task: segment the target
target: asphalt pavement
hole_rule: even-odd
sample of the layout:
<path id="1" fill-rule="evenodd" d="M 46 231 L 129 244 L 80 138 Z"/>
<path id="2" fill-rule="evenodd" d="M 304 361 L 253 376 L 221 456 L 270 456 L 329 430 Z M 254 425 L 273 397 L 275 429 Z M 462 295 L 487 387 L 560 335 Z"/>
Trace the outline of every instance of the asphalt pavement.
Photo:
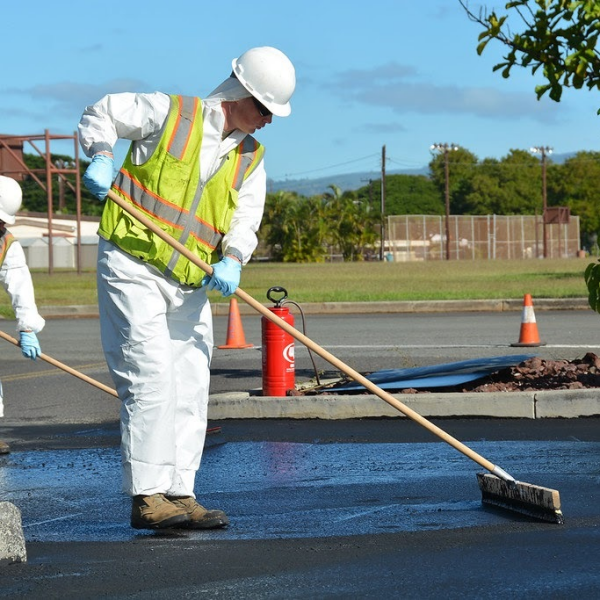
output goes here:
<path id="1" fill-rule="evenodd" d="M 3 495 L 22 511 L 28 562 L 0 566 L 0 597 L 7 598 L 324 598 L 549 598 L 598 597 L 600 590 L 597 555 L 600 531 L 599 483 L 600 419 L 439 419 L 436 423 L 480 453 L 495 460 L 521 480 L 561 490 L 565 525 L 533 521 L 519 514 L 482 506 L 475 475 L 478 467 L 410 421 L 401 419 L 298 420 L 229 419 L 211 424 L 222 428 L 221 438 L 207 446 L 195 492 L 206 505 L 225 509 L 231 520 L 229 529 L 205 532 L 149 532 L 133 530 L 128 525 L 129 502 L 119 491 L 118 424 L 97 426 L 67 425 L 48 431 L 30 431 L 32 444 L 0 459 Z"/>
<path id="2" fill-rule="evenodd" d="M 10 437 L 14 452 L 0 457 L 1 503 L 19 508 L 27 562 L 0 563 L 0 597 L 13 598 L 327 598 L 479 598 L 516 597 L 547 598 L 597 597 L 600 593 L 597 553 L 600 530 L 598 498 L 600 451 L 600 412 L 594 391 L 548 392 L 458 399 L 459 394 L 398 395 L 401 401 L 520 479 L 561 490 L 566 525 L 549 524 L 483 506 L 474 475 L 481 468 L 418 425 L 371 395 L 269 398 L 246 390 L 211 395 L 209 419 L 214 432 L 209 435 L 196 491 L 200 501 L 226 510 L 232 520 L 228 530 L 207 532 L 139 532 L 128 527 L 128 500 L 119 491 L 118 419 L 64 419 L 40 421 L 29 411 L 0 427 L 0 439 Z M 44 315 L 55 319 L 94 315 L 91 307 L 72 307 Z M 19 380 L 19 389 L 40 394 L 35 378 Z M 62 414 L 63 407 L 49 404 L 36 408 L 45 415 Z M 498 301 L 491 310 L 520 310 Z M 361 307 L 345 305 L 335 310 L 361 311 Z"/>

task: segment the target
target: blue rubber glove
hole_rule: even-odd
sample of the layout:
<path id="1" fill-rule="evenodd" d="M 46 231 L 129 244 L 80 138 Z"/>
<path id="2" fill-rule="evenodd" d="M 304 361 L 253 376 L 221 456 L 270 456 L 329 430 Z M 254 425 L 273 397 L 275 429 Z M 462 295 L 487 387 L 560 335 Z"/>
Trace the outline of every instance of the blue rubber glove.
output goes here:
<path id="1" fill-rule="evenodd" d="M 83 175 L 83 182 L 89 191 L 100 200 L 104 200 L 112 184 L 114 177 L 114 159 L 104 154 L 94 154 L 92 161 Z"/>
<path id="2" fill-rule="evenodd" d="M 206 275 L 203 279 L 202 284 L 208 286 L 208 290 L 218 290 L 226 297 L 232 295 L 238 287 L 240 282 L 242 265 L 239 261 L 229 257 L 225 257 L 220 261 L 213 265 L 213 272 L 212 276 Z"/>
<path id="3" fill-rule="evenodd" d="M 42 353 L 40 345 L 36 335 L 34 332 L 30 332 L 20 331 L 20 346 L 24 357 L 34 360 Z"/>

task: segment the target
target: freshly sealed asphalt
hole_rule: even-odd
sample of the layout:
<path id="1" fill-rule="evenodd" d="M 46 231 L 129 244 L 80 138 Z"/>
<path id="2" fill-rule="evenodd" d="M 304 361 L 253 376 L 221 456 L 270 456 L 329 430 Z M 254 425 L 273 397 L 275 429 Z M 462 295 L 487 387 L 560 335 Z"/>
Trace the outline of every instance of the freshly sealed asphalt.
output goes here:
<path id="1" fill-rule="evenodd" d="M 600 417 L 549 419 L 436 417 L 435 423 L 520 480 L 560 490 L 565 525 L 534 521 L 516 513 L 483 507 L 476 479 L 477 465 L 410 420 L 389 418 L 317 419 L 227 419 L 210 421 L 215 433 L 209 435 L 195 492 L 203 504 L 225 510 L 232 521 L 229 529 L 205 532 L 132 530 L 128 524 L 130 502 L 119 490 L 118 424 L 116 419 L 39 422 L 26 410 L 21 420 L 12 418 L 0 434 L 11 437 L 13 452 L 0 457 L 0 500 L 13 503 L 21 509 L 28 562 L 0 566 L 0 597 L 13 598 L 488 598 L 506 597 L 563 598 L 600 596 L 597 551 L 600 533 Z M 19 389 L 40 395 L 35 378 L 18 381 Z M 45 414 L 64 414 L 65 406 L 48 404 L 37 408 Z M 62 401 L 76 410 L 77 401 L 69 396 Z"/>
<path id="2" fill-rule="evenodd" d="M 597 555 L 600 532 L 599 484 L 600 422 L 598 418 L 568 420 L 441 419 L 438 424 L 521 480 L 560 490 L 565 525 L 533 521 L 516 513 L 483 507 L 475 475 L 479 468 L 411 422 L 397 419 L 309 420 L 228 420 L 210 423 L 222 431 L 210 435 L 196 489 L 200 501 L 227 511 L 232 523 L 228 529 L 208 532 L 147 532 L 128 527 L 129 501 L 118 491 L 119 467 L 117 424 L 91 428 L 68 426 L 25 432 L 32 441 L 0 459 L 3 497 L 21 508 L 29 562 L 0 567 L 0 597 L 15 598 L 476 598 L 518 597 L 547 598 L 597 597 L 600 590 Z"/>

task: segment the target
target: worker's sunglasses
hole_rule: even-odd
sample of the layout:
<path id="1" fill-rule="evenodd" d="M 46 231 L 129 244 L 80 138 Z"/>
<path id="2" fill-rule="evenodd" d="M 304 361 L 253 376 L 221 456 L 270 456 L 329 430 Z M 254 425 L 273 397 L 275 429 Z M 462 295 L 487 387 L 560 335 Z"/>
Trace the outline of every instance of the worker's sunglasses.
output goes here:
<path id="1" fill-rule="evenodd" d="M 272 112 L 254 97 L 252 97 L 252 99 L 261 117 L 267 117 L 272 115 Z"/>

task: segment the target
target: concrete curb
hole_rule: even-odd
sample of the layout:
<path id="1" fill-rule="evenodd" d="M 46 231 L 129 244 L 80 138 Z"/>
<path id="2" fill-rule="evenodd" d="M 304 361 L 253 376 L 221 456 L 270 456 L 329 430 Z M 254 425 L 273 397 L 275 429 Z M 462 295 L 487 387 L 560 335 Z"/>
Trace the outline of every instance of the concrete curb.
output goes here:
<path id="1" fill-rule="evenodd" d="M 585 390 L 561 390 L 537 392 L 469 393 L 391 394 L 398 400 L 422 416 L 456 418 L 473 417 L 541 419 L 546 418 L 574 418 L 600 416 L 600 390 L 589 389 Z M 244 419 L 342 419 L 389 417 L 406 418 L 403 414 L 377 396 L 369 394 L 296 396 L 284 397 L 265 397 L 243 392 L 216 394 L 210 396 L 208 411 L 209 420 Z"/>
<path id="2" fill-rule="evenodd" d="M 96 318 L 99 316 L 98 305 L 72 305 L 70 306 L 42 306 L 38 307 L 40 314 L 44 319 L 75 318 Z"/>
<path id="3" fill-rule="evenodd" d="M 347 302 L 303 303 L 301 308 L 305 314 L 331 314 L 424 313 L 449 312 L 497 312 L 520 311 L 523 307 L 523 299 L 493 299 L 491 300 L 464 300 L 425 301 L 373 302 Z M 98 316 L 98 307 L 94 305 L 74 305 L 70 306 L 42 306 L 38 309 L 44 318 L 89 318 Z M 591 310 L 587 298 L 549 299 L 534 299 L 534 310 Z M 229 302 L 211 303 L 213 316 L 227 316 L 229 312 Z M 257 315 L 256 310 L 241 301 L 238 306 L 241 315 Z M 265 303 L 264 306 L 271 307 L 272 303 Z"/>
<path id="4" fill-rule="evenodd" d="M 9 502 L 0 502 L 0 566 L 7 564 L 23 562 L 27 562 L 27 557 L 20 510 L 13 504 Z"/>

